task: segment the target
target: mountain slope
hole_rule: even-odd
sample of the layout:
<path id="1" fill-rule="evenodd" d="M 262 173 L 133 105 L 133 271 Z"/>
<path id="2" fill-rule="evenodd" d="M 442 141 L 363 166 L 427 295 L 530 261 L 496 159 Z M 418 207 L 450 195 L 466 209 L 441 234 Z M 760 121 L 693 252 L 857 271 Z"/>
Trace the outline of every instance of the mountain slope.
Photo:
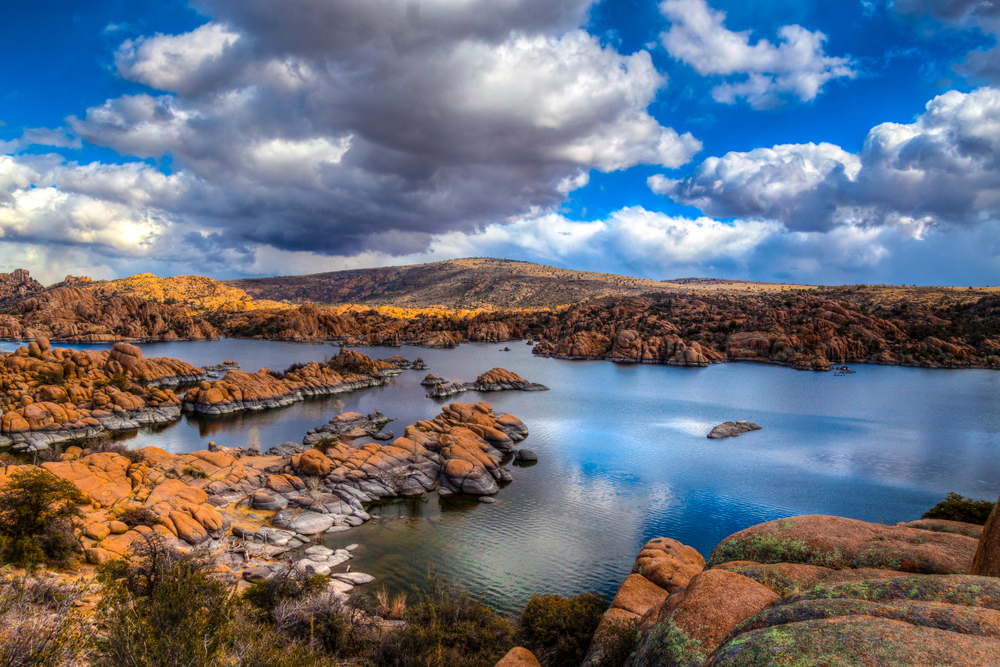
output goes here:
<path id="1" fill-rule="evenodd" d="M 538 308 L 559 306 L 589 299 L 612 296 L 622 297 L 676 291 L 676 285 L 633 277 L 562 269 L 518 261 L 484 258 L 470 258 L 407 266 L 341 271 L 308 275 L 227 281 L 226 284 L 243 290 L 254 298 L 297 303 L 336 304 L 358 303 L 416 308 L 438 306 L 453 308 Z"/>

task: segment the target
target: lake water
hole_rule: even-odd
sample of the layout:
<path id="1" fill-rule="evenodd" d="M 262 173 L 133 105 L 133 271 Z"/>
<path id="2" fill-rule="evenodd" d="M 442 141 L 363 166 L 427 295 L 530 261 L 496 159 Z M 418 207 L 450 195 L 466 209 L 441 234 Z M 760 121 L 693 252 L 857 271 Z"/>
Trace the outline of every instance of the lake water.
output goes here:
<path id="1" fill-rule="evenodd" d="M 707 554 L 727 535 L 753 524 L 797 514 L 824 513 L 884 523 L 912 520 L 951 491 L 994 500 L 1000 492 L 1000 373 L 975 370 L 954 371 L 859 365 L 845 377 L 746 363 L 716 365 L 702 369 L 535 358 L 523 342 L 503 345 L 469 343 L 454 350 L 359 348 L 376 359 L 390 356 L 423 357 L 434 375 L 467 382 L 496 365 L 552 388 L 549 392 L 470 393 L 438 401 L 427 398 L 419 382 L 427 371 L 406 371 L 387 386 L 303 402 L 283 409 L 217 418 L 184 417 L 178 424 L 130 435 L 130 446 L 155 445 L 177 453 L 205 448 L 209 439 L 227 447 L 245 444 L 249 427 L 259 427 L 263 448 L 293 440 L 342 411 L 381 412 L 399 420 L 386 428 L 400 435 L 407 424 L 434 417 L 445 402 L 489 400 L 497 411 L 514 413 L 532 432 L 523 445 L 539 453 L 537 465 L 512 468 L 514 481 L 500 492 L 496 505 L 430 499 L 390 503 L 371 510 L 379 519 L 328 540 L 332 547 L 361 543 L 351 569 L 373 573 L 392 590 L 407 590 L 433 565 L 497 608 L 516 612 L 532 593 L 574 594 L 591 590 L 613 595 L 646 539 L 671 536 Z M 176 357 L 200 366 L 234 358 L 250 371 L 336 355 L 337 347 L 251 340 L 143 344 L 145 355 Z M 729 439 L 708 440 L 705 436 L 715 424 L 740 418 L 760 423 L 764 430 Z"/>

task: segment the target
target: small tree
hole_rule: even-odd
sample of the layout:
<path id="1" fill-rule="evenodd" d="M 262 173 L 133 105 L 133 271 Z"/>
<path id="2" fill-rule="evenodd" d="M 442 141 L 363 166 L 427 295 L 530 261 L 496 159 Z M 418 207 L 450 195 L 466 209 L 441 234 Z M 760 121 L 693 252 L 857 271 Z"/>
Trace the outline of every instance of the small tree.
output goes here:
<path id="1" fill-rule="evenodd" d="M 207 549 L 184 553 L 169 548 L 161 536 L 150 532 L 131 548 L 132 563 L 124 559 L 112 561 L 98 568 L 98 580 L 105 591 L 98 613 L 101 632 L 91 664 L 95 667 L 213 667 L 222 663 L 232 637 L 231 623 L 234 609 L 232 589 L 223 582 L 210 576 L 215 565 Z"/>
<path id="2" fill-rule="evenodd" d="M 0 541 L 0 559 L 30 568 L 46 558 L 59 561 L 64 560 L 78 548 L 72 532 L 71 519 L 81 514 L 78 505 L 87 501 L 86 496 L 71 482 L 61 479 L 41 468 L 30 468 L 16 471 L 9 482 L 0 489 L 0 534 L 4 539 Z"/>
<path id="3" fill-rule="evenodd" d="M 980 525 L 985 525 L 995 504 L 985 499 L 976 500 L 970 499 L 952 491 L 947 497 L 925 513 L 922 518 L 927 519 L 934 519 L 955 521 Z"/>

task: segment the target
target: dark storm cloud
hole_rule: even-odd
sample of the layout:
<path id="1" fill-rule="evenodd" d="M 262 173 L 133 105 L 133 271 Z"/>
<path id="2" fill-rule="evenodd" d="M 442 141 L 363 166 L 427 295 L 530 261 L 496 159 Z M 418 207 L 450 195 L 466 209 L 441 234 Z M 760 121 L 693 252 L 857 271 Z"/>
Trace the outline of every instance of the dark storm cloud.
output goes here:
<path id="1" fill-rule="evenodd" d="M 685 163 L 701 148 L 696 138 L 661 126 L 645 110 L 665 83 L 646 52 L 623 56 L 579 28 L 591 1 L 411 2 L 392 0 L 335 3 L 306 0 L 283 2 L 205 0 L 199 5 L 214 20 L 187 34 L 128 40 L 115 57 L 120 75 L 165 93 L 116 98 L 69 122 L 74 133 L 89 142 L 138 158 L 172 158 L 174 171 L 184 176 L 185 196 L 171 198 L 171 213 L 184 222 L 241 242 L 339 255 L 389 247 L 394 255 L 425 250 L 432 235 L 455 230 L 469 232 L 534 211 L 554 208 L 595 169 L 612 171 L 643 163 L 675 167 Z M 87 184 L 80 181 L 78 193 L 92 195 Z M 159 206 L 154 194 L 147 205 Z"/>

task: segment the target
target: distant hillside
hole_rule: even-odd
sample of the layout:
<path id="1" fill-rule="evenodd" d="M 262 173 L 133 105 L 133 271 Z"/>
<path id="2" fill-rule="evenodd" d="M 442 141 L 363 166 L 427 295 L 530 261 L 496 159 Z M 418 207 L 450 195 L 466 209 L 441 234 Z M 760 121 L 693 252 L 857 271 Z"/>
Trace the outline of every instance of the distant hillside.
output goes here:
<path id="1" fill-rule="evenodd" d="M 595 298 L 614 296 L 636 296 L 659 292 L 673 292 L 677 287 L 656 281 L 618 275 L 561 269 L 525 262 L 484 258 L 471 258 L 418 265 L 342 271 L 308 275 L 226 281 L 227 285 L 240 289 L 255 298 L 295 303 L 391 305 L 414 308 L 436 306 L 455 308 L 538 308 L 558 306 Z"/>
<path id="2" fill-rule="evenodd" d="M 217 311 L 230 312 L 240 312 L 261 307 L 272 307 L 281 305 L 255 300 L 243 291 L 210 278 L 198 276 L 184 276 L 161 278 L 148 273 L 111 281 L 88 282 L 79 284 L 103 298 L 118 296 L 130 296 L 159 303 L 182 306 L 190 312 L 201 314 Z"/>

